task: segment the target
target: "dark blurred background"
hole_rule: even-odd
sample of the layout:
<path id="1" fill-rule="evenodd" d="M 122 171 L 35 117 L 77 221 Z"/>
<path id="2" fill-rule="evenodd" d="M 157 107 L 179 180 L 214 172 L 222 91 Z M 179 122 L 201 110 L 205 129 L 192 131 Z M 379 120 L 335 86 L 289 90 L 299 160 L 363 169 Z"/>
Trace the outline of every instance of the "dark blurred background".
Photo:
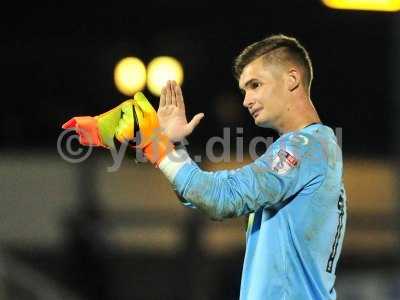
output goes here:
<path id="1" fill-rule="evenodd" d="M 122 57 L 138 56 L 146 63 L 158 55 L 172 55 L 182 62 L 185 74 L 182 87 L 189 117 L 199 112 L 205 112 L 205 118 L 189 139 L 190 154 L 204 157 L 205 146 L 210 137 L 223 136 L 225 127 L 230 130 L 229 140 L 233 146 L 238 136 L 236 127 L 243 128 L 242 138 L 245 146 L 256 136 L 274 136 L 272 131 L 256 128 L 242 104 L 242 99 L 232 72 L 232 61 L 246 45 L 271 34 L 281 33 L 294 36 L 308 49 L 314 66 L 314 78 L 311 95 L 324 123 L 335 129 L 342 142 L 349 213 L 345 242 L 337 272 L 338 299 L 400 299 L 399 260 L 399 173 L 400 19 L 399 13 L 331 10 L 318 1 L 240 2 L 223 5 L 205 1 L 193 3 L 149 0 L 144 2 L 80 3 L 65 2 L 7 4 L 1 11 L 0 44 L 1 90 L 0 139 L 0 299 L 238 299 L 244 247 L 244 218 L 215 222 L 200 214 L 182 207 L 163 176 L 149 165 L 137 164 L 128 154 L 119 167 L 110 171 L 113 161 L 108 151 L 95 149 L 87 159 L 78 164 L 72 164 L 61 158 L 56 148 L 62 124 L 74 115 L 95 115 L 117 105 L 127 98 L 116 89 L 113 79 L 114 66 Z M 211 164 L 204 158 L 200 163 L 204 169 L 213 170 L 237 167 L 249 161 L 246 152 L 244 162 Z M 144 90 L 153 104 L 157 107 L 157 98 Z"/>

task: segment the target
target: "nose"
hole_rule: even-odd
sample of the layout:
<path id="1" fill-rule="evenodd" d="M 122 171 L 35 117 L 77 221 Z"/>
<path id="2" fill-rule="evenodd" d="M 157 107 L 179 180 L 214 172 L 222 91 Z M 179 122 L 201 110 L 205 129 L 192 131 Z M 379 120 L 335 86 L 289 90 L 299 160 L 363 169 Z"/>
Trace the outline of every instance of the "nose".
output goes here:
<path id="1" fill-rule="evenodd" d="M 254 100 L 252 100 L 251 96 L 250 98 L 248 94 L 245 94 L 243 102 L 243 106 L 247 108 L 251 108 L 253 106 L 254 102 Z"/>

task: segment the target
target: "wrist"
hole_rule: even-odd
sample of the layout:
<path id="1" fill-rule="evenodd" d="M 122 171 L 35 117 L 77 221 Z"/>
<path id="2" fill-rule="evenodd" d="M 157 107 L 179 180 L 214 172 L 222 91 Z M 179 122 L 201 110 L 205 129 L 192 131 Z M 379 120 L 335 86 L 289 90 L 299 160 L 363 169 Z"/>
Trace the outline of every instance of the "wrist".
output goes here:
<path id="1" fill-rule="evenodd" d="M 174 143 L 172 143 L 166 135 L 162 133 L 161 133 L 151 138 L 153 139 L 145 146 L 143 148 L 143 152 L 146 157 L 151 163 L 157 167 L 159 166 L 160 161 L 170 153 L 175 147 Z"/>
<path id="2" fill-rule="evenodd" d="M 177 141 L 179 142 L 175 142 L 171 143 L 173 144 L 175 150 L 179 150 L 183 149 L 186 150 L 186 147 L 184 141 Z"/>

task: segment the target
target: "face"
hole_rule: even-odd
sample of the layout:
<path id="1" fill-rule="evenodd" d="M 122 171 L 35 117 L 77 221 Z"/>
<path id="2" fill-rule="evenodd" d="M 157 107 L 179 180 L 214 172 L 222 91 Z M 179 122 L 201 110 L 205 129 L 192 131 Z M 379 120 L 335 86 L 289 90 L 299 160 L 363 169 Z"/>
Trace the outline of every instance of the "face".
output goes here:
<path id="1" fill-rule="evenodd" d="M 285 82 L 283 72 L 280 67 L 265 62 L 262 57 L 260 57 L 245 66 L 239 79 L 239 86 L 244 94 L 243 106 L 247 108 L 254 119 L 256 125 L 263 127 L 275 128 L 274 126 L 286 109 L 286 103 Z"/>

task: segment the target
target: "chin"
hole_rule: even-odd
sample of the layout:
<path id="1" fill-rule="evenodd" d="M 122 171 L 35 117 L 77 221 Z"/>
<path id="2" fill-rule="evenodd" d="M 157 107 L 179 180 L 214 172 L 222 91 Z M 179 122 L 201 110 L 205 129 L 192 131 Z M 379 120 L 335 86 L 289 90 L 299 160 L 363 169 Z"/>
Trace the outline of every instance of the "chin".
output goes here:
<path id="1" fill-rule="evenodd" d="M 261 124 L 255 124 L 259 127 L 264 128 L 275 129 L 271 124 L 267 123 L 263 123 Z"/>
<path id="2" fill-rule="evenodd" d="M 255 121 L 255 125 L 259 127 L 266 128 L 272 128 L 271 124 L 269 124 L 271 123 L 267 121 L 269 120 L 264 120 L 256 118 Z"/>

